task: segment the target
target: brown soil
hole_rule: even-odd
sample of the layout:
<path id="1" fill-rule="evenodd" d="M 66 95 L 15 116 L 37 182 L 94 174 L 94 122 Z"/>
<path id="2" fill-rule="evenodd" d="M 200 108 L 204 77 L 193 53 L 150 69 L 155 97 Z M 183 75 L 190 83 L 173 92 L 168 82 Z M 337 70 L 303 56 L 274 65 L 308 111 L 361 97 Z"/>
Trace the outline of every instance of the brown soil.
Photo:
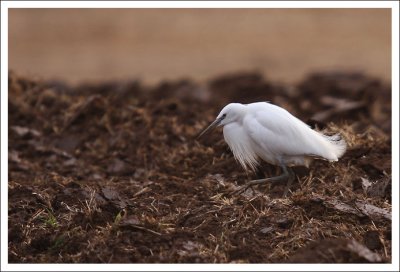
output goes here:
<path id="1" fill-rule="evenodd" d="M 376 79 L 359 74 L 339 73 L 314 74 L 295 87 L 282 86 L 269 81 L 258 74 L 244 73 L 220 76 L 203 86 L 189 80 L 162 83 L 153 87 L 144 86 L 138 81 L 104 82 L 71 87 L 61 82 L 34 81 L 9 72 L 9 215 L 9 261 L 26 263 L 87 262 L 93 263 L 224 262 L 277 263 L 292 262 L 391 262 L 391 87 Z M 196 142 L 195 138 L 227 102 L 249 102 L 267 100 L 285 108 L 315 128 L 322 129 L 329 133 L 340 132 L 348 142 L 348 151 L 337 163 L 315 161 L 309 169 L 296 167 L 297 180 L 287 198 L 282 198 L 284 186 L 259 186 L 240 195 L 229 195 L 237 188 L 256 176 L 241 169 L 226 145 L 219 130 Z M 261 170 L 267 176 L 278 174 L 276 167 L 264 163 Z"/>

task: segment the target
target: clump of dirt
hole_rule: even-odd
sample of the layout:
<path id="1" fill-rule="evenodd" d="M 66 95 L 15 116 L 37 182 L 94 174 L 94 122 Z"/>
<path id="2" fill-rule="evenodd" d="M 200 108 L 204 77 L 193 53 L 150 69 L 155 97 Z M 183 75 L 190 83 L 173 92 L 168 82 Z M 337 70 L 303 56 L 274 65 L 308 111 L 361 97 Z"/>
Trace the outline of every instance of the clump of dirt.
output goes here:
<path id="1" fill-rule="evenodd" d="M 103 82 L 72 87 L 62 82 L 33 80 L 9 73 L 9 179 L 8 184 L 9 206 L 9 261 L 13 263 L 64 263 L 68 262 L 113 263 L 189 263 L 198 262 L 219 263 L 234 262 L 267 263 L 302 262 L 391 262 L 391 87 L 378 80 L 361 74 L 341 73 L 313 74 L 298 85 L 290 87 L 271 82 L 256 73 L 242 73 L 219 76 L 205 85 L 186 80 L 161 83 L 157 86 L 144 86 L 138 81 Z M 315 161 L 309 169 L 296 167 L 297 180 L 286 198 L 281 197 L 285 186 L 259 186 L 240 195 L 229 194 L 256 175 L 244 172 L 235 161 L 220 132 L 211 133 L 197 142 L 196 136 L 216 115 L 225 104 L 231 102 L 254 102 L 263 100 L 282 106 L 313 127 L 331 133 L 340 132 L 348 143 L 348 151 L 337 163 Z M 277 168 L 264 163 L 259 171 L 268 176 L 277 174 Z"/>

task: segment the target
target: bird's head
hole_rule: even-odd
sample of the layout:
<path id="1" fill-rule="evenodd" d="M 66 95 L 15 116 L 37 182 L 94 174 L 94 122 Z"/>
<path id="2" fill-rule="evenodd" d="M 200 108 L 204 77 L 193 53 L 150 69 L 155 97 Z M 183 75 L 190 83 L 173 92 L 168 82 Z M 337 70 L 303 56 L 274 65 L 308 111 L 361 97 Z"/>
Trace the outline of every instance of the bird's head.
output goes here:
<path id="1" fill-rule="evenodd" d="M 246 106 L 242 104 L 238 103 L 230 103 L 224 107 L 218 115 L 216 119 L 204 130 L 201 132 L 197 138 L 201 137 L 204 134 L 208 131 L 218 126 L 223 126 L 233 122 L 240 121 L 243 117 L 246 111 Z"/>

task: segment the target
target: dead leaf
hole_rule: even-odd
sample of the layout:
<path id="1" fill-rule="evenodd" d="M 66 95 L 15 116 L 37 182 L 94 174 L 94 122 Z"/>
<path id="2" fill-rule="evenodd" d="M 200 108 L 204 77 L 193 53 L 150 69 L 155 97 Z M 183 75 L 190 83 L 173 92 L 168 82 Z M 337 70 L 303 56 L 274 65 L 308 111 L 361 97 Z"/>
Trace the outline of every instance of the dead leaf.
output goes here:
<path id="1" fill-rule="evenodd" d="M 351 250 L 353 252 L 364 258 L 368 261 L 372 263 L 382 262 L 382 258 L 378 254 L 373 252 L 365 246 L 361 244 L 354 240 L 352 240 L 347 244 L 347 248 Z"/>
<path id="2" fill-rule="evenodd" d="M 107 168 L 107 172 L 111 175 L 122 176 L 133 175 L 135 171 L 135 170 L 131 165 L 120 159 L 116 158 L 112 160 Z"/>
<path id="3" fill-rule="evenodd" d="M 361 182 L 362 186 L 362 187 L 365 193 L 367 194 L 369 189 L 370 188 L 372 184 L 368 179 L 361 177 L 362 183 Z"/>
<path id="4" fill-rule="evenodd" d="M 21 161 L 20 156 L 19 158 L 19 153 L 17 151 L 13 150 L 8 153 L 8 157 L 9 161 L 17 163 L 20 163 Z"/>
<path id="5" fill-rule="evenodd" d="M 263 234 L 271 233 L 274 229 L 275 228 L 271 226 L 269 227 L 265 227 L 260 229 L 260 232 Z"/>
<path id="6" fill-rule="evenodd" d="M 384 246 L 383 245 L 380 238 L 379 232 L 375 230 L 371 230 L 373 231 L 367 231 L 364 235 L 364 244 L 371 250 L 375 250 L 380 249 Z"/>
<path id="7" fill-rule="evenodd" d="M 79 147 L 82 141 L 81 140 L 77 135 L 62 135 L 62 136 L 54 141 L 53 144 L 55 148 L 65 151 L 71 154 L 73 154 L 75 150 Z"/>
<path id="8" fill-rule="evenodd" d="M 339 238 L 329 238 L 309 243 L 307 246 L 296 251 L 288 260 L 289 263 L 364 263 L 379 263 L 383 261 L 381 256 L 378 254 L 373 252 L 365 246 L 354 240 L 350 240 Z"/>
<path id="9" fill-rule="evenodd" d="M 373 183 L 369 189 L 368 192 L 368 196 L 375 197 L 386 197 L 386 196 L 390 197 L 390 193 L 391 187 L 390 188 L 391 182 L 391 178 L 384 178 Z"/>
<path id="10" fill-rule="evenodd" d="M 119 224 L 122 226 L 141 225 L 141 223 L 137 216 L 133 215 L 129 215 L 131 216 L 128 216 L 122 219 Z"/>
<path id="11" fill-rule="evenodd" d="M 41 135 L 42 134 L 38 131 L 34 129 L 29 128 L 20 126 L 11 126 L 10 129 L 15 132 L 18 136 L 23 137 L 27 136 L 32 137 L 40 137 Z"/>
<path id="12" fill-rule="evenodd" d="M 365 217 L 363 216 L 365 215 L 355 208 L 335 198 L 332 198 L 319 195 L 316 195 L 316 199 L 322 201 L 323 205 L 329 208 L 332 208 L 341 212 L 354 214 L 360 217 Z"/>
<path id="13" fill-rule="evenodd" d="M 391 212 L 384 209 L 380 208 L 368 203 L 361 201 L 356 201 L 356 205 L 359 210 L 364 214 L 371 218 L 378 219 L 384 219 L 391 220 L 392 217 Z"/>
<path id="14" fill-rule="evenodd" d="M 127 204 L 127 201 L 120 196 L 118 192 L 114 189 L 108 186 L 106 186 L 101 189 L 103 196 L 108 200 L 115 206 L 120 209 L 122 209 L 126 208 Z"/>
<path id="15" fill-rule="evenodd" d="M 119 193 L 115 190 L 108 186 L 107 186 L 103 188 L 102 187 L 102 192 L 105 198 L 109 200 L 114 200 L 119 199 Z"/>

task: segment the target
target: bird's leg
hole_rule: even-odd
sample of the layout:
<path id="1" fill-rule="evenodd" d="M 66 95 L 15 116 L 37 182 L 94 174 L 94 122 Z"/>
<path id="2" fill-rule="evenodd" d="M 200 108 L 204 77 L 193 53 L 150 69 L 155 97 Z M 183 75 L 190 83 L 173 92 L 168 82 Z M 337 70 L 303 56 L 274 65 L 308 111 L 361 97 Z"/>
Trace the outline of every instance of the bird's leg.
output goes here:
<path id="1" fill-rule="evenodd" d="M 295 177 L 293 170 L 289 168 L 289 170 L 284 164 L 280 164 L 283 171 L 283 174 L 279 176 L 261 179 L 253 180 L 249 182 L 245 185 L 234 192 L 240 194 L 244 192 L 249 188 L 255 185 L 271 182 L 274 184 L 284 182 L 282 181 L 287 181 L 287 183 L 283 196 L 284 197 L 287 195 L 289 188 L 293 181 Z"/>
<path id="2" fill-rule="evenodd" d="M 286 196 L 292 183 L 295 178 L 295 174 L 293 170 L 291 168 L 287 168 L 287 170 L 286 167 L 283 169 L 286 169 L 288 176 L 287 184 L 284 191 L 283 196 L 283 197 L 287 197 Z"/>
<path id="3" fill-rule="evenodd" d="M 266 177 L 264 172 L 260 166 L 259 165 L 256 169 L 256 174 L 255 172 L 257 179 L 265 179 Z"/>

